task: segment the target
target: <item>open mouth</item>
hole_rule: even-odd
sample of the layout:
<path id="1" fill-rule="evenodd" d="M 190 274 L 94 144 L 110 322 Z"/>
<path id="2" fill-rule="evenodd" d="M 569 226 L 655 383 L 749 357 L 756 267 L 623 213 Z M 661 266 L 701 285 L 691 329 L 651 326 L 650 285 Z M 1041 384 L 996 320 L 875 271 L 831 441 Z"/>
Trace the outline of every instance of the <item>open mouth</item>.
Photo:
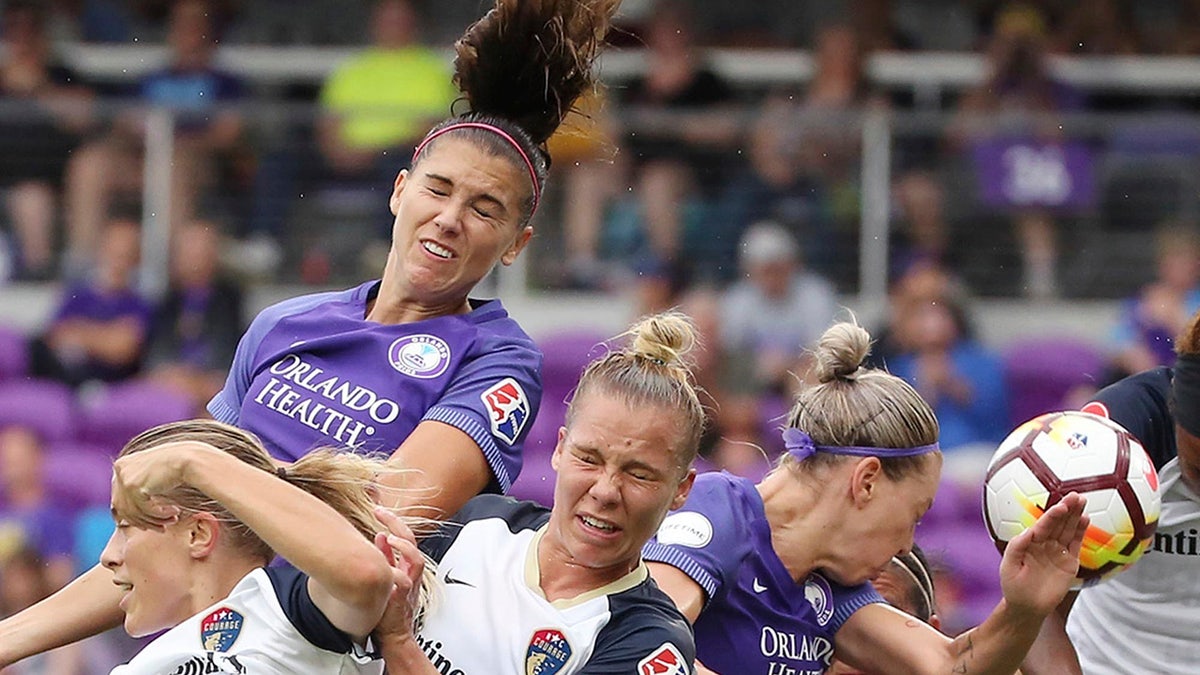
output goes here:
<path id="1" fill-rule="evenodd" d="M 607 521 L 590 516 L 580 514 L 579 518 L 585 527 L 590 530 L 602 535 L 610 536 L 618 532 L 620 528 L 614 524 Z"/>
<path id="2" fill-rule="evenodd" d="M 448 260 L 456 257 L 454 251 L 431 240 L 422 240 L 421 244 L 424 250 L 437 257 L 443 259 Z"/>

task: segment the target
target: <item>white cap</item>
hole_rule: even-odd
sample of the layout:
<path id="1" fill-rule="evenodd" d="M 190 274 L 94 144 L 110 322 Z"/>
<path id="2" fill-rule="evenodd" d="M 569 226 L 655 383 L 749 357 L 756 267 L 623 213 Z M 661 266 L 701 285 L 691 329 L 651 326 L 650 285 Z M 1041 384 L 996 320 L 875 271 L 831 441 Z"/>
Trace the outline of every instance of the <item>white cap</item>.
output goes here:
<path id="1" fill-rule="evenodd" d="M 742 236 L 739 248 L 740 252 L 740 261 L 743 266 L 776 262 L 795 261 L 798 256 L 798 245 L 790 233 L 780 225 L 772 221 L 760 221 L 750 226 Z"/>

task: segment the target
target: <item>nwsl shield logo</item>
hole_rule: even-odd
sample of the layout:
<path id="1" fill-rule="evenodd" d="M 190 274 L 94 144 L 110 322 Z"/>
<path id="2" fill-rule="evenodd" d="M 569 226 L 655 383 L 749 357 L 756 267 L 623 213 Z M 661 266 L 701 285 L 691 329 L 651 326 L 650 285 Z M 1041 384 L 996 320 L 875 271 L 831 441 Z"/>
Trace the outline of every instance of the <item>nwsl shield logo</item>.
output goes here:
<path id="1" fill-rule="evenodd" d="M 525 665 L 525 675 L 555 675 L 564 667 L 571 657 L 572 650 L 564 635 L 560 631 L 553 629 L 543 629 L 535 632 L 527 649 Z"/>
<path id="2" fill-rule="evenodd" d="M 239 635 L 244 621 L 242 614 L 222 606 L 202 619 L 200 625 L 203 648 L 207 651 L 221 652 L 228 651 Z"/>
<path id="3" fill-rule="evenodd" d="M 505 378 L 482 393 L 481 399 L 487 410 L 493 435 L 504 440 L 511 446 L 515 442 L 530 415 L 530 403 L 519 383 L 514 378 Z"/>
<path id="4" fill-rule="evenodd" d="M 690 672 L 683 656 L 671 642 L 665 642 L 653 652 L 639 662 L 637 671 L 638 675 L 686 675 Z"/>

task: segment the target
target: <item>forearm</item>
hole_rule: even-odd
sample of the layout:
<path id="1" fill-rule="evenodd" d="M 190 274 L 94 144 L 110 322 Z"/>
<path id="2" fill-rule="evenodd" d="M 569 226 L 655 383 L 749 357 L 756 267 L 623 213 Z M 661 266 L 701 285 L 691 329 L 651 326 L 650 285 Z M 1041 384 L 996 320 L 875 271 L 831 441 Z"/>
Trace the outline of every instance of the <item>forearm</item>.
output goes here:
<path id="1" fill-rule="evenodd" d="M 120 625 L 124 617 L 119 605 L 123 591 L 113 584 L 111 572 L 97 565 L 50 597 L 0 622 L 0 667 L 5 667 L 27 657 L 75 642 Z"/>
<path id="2" fill-rule="evenodd" d="M 1011 675 L 1019 668 L 1025 655 L 1036 638 L 1044 616 L 1013 611 L 1003 599 L 990 616 L 979 626 L 959 636 L 948 643 L 944 672 L 959 674 L 978 674 Z"/>
<path id="3" fill-rule="evenodd" d="M 390 571 L 382 554 L 339 513 L 319 499 L 265 471 L 251 466 L 228 454 L 212 449 L 193 449 L 187 453 L 182 480 L 220 503 L 289 562 L 326 588 L 332 595 L 351 601 L 365 592 L 370 584 L 364 585 L 364 576 L 390 577 Z"/>

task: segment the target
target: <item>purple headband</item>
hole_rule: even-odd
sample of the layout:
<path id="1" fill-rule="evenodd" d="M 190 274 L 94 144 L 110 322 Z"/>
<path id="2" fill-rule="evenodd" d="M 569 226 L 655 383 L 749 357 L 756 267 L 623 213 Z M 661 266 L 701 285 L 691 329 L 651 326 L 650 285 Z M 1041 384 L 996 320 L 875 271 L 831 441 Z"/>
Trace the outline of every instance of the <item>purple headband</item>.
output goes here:
<path id="1" fill-rule="evenodd" d="M 531 213 L 535 212 L 540 201 L 540 189 L 535 168 L 529 157 L 515 138 L 504 130 L 494 125 L 481 122 L 461 122 L 452 124 L 431 133 L 416 147 L 412 157 L 412 164 L 416 164 L 417 159 L 421 153 L 430 142 L 444 134 L 458 129 L 471 128 L 487 130 L 498 135 L 515 148 L 525 164 L 530 176 L 533 188 L 533 202 Z"/>
<path id="2" fill-rule="evenodd" d="M 794 427 L 788 427 L 783 430 L 783 437 L 787 452 L 798 460 L 803 460 L 820 451 L 839 455 L 901 457 L 914 456 L 939 451 L 938 443 L 908 448 L 890 448 L 855 446 L 834 446 L 816 445 L 811 437 L 806 432 Z"/>

